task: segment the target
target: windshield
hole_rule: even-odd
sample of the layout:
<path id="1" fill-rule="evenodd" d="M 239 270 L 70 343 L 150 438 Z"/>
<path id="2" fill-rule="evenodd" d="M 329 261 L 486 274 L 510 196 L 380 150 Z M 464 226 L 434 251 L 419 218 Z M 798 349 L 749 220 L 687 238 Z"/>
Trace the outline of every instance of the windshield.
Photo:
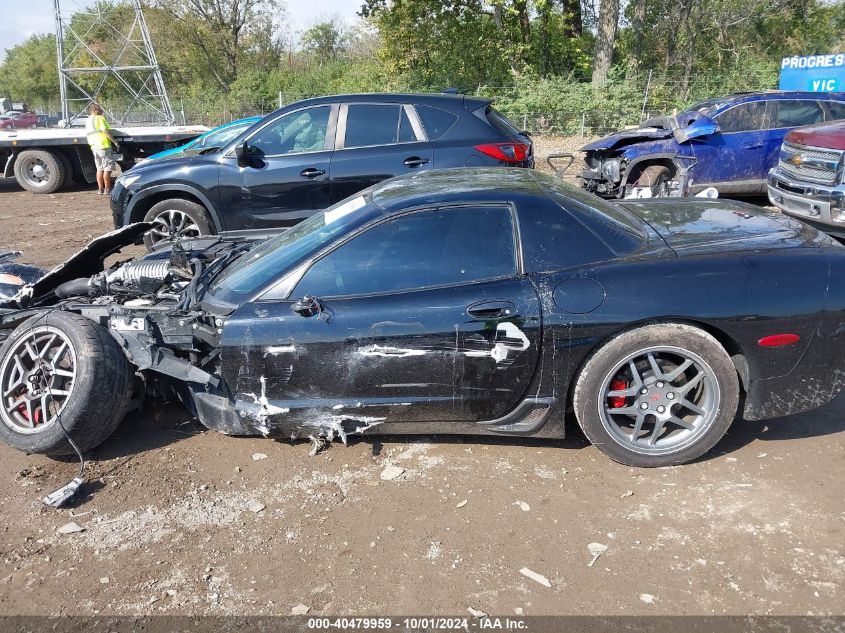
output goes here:
<path id="1" fill-rule="evenodd" d="M 232 304 L 240 304 L 253 298 L 256 293 L 266 288 L 300 263 L 330 244 L 334 239 L 359 226 L 378 213 L 378 207 L 372 203 L 367 190 L 314 215 L 276 237 L 269 239 L 234 262 L 212 281 L 208 292 L 217 299 Z"/>
<path id="2" fill-rule="evenodd" d="M 714 112 L 730 101 L 726 99 L 712 99 L 697 103 L 689 107 L 685 112 L 696 112 L 709 117 Z"/>
<path id="3" fill-rule="evenodd" d="M 253 124 L 253 120 L 241 123 L 233 124 L 221 129 L 213 130 L 204 136 L 197 139 L 184 148 L 202 148 L 221 147 L 242 133 L 248 127 Z"/>

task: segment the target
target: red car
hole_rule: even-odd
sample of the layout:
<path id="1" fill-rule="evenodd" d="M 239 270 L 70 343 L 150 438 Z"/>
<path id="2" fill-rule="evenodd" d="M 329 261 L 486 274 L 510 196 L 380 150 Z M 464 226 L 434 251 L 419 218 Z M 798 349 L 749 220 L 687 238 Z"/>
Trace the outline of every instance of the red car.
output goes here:
<path id="1" fill-rule="evenodd" d="M 10 111 L 0 115 L 0 130 L 5 129 L 10 129 L 33 128 L 37 127 L 38 119 L 36 113 L 21 111 Z"/>

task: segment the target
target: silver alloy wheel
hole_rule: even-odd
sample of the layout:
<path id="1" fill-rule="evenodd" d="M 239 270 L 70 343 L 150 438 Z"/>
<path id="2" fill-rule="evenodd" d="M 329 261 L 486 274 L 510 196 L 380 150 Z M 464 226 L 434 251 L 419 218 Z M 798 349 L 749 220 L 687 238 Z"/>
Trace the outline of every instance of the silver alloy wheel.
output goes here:
<path id="1" fill-rule="evenodd" d="M 692 445 L 710 429 L 718 416 L 721 396 L 715 373 L 708 363 L 691 351 L 671 346 L 658 346 L 640 350 L 627 356 L 602 381 L 598 405 L 602 424 L 613 440 L 632 452 L 647 455 L 666 455 L 680 451 Z"/>
<path id="2" fill-rule="evenodd" d="M 183 239 L 199 237 L 202 235 L 200 228 L 194 220 L 184 212 L 179 210 L 166 210 L 158 214 L 152 221 L 155 225 L 149 232 L 152 243 L 156 243 L 167 240 Z"/>
<path id="3" fill-rule="evenodd" d="M 26 179 L 32 184 L 36 186 L 42 186 L 48 183 L 50 176 L 50 169 L 46 162 L 35 156 L 31 156 L 25 160 L 23 167 L 23 173 Z"/>
<path id="4" fill-rule="evenodd" d="M 33 328 L 10 349 L 0 367 L 0 392 L 2 396 L 0 407 L 0 421 L 17 433 L 30 434 L 39 433 L 55 423 L 65 406 L 72 392 L 77 373 L 77 358 L 75 349 L 66 335 L 58 329 L 45 325 Z"/>

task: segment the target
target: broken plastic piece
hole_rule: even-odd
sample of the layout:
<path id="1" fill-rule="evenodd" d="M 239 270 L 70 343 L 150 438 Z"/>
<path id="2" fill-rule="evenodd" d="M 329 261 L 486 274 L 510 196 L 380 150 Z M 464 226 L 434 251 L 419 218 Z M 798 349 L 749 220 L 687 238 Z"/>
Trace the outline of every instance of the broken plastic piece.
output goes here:
<path id="1" fill-rule="evenodd" d="M 81 477 L 74 477 L 69 483 L 44 497 L 41 502 L 48 507 L 60 508 L 70 499 L 75 496 L 84 481 Z"/>

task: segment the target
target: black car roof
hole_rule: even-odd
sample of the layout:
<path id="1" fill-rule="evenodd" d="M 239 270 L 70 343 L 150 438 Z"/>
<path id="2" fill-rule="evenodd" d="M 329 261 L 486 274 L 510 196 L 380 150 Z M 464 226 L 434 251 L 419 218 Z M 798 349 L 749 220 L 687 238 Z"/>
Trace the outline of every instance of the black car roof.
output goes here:
<path id="1" fill-rule="evenodd" d="M 281 110 L 287 109 L 294 105 L 298 107 L 326 103 L 343 103 L 364 101 L 378 103 L 410 103 L 424 105 L 433 105 L 466 107 L 473 110 L 493 102 L 493 98 L 468 96 L 463 94 L 441 93 L 349 93 L 351 94 L 331 95 L 308 98 L 294 102 L 285 106 Z"/>
<path id="2" fill-rule="evenodd" d="M 535 178 L 532 170 L 521 168 L 481 167 L 432 170 L 386 180 L 374 186 L 370 193 L 373 202 L 387 211 L 440 202 L 498 200 L 512 196 L 529 195 L 543 195 L 544 191 Z"/>

